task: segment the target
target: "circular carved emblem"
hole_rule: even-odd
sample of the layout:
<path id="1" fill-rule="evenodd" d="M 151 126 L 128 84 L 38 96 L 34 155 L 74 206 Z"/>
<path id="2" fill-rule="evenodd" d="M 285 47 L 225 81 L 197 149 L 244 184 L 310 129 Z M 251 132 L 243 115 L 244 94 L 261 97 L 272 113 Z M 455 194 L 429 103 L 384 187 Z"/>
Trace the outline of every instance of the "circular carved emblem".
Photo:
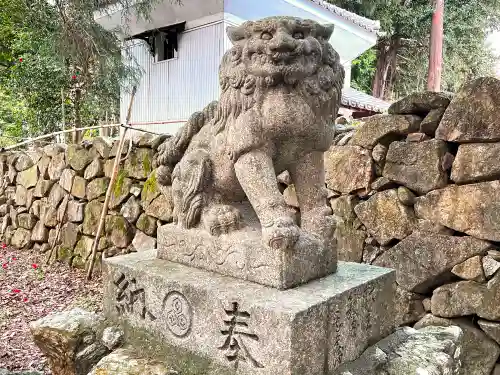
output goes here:
<path id="1" fill-rule="evenodd" d="M 182 337 L 187 335 L 190 331 L 192 324 L 192 310 L 189 303 L 183 294 L 174 291 L 168 294 L 165 299 L 165 309 L 167 321 L 167 325 L 169 329 L 175 336 Z"/>

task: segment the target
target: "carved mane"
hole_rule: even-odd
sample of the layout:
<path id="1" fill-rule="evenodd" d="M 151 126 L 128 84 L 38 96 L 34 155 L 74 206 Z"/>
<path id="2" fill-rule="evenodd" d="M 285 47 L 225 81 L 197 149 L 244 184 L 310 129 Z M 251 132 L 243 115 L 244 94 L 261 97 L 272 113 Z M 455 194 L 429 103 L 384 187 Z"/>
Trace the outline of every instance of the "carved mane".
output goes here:
<path id="1" fill-rule="evenodd" d="M 283 80 L 277 82 L 270 77 L 257 77 L 247 72 L 242 61 L 243 44 L 236 44 L 224 54 L 219 71 L 219 82 L 221 90 L 221 95 L 213 121 L 217 133 L 223 131 L 228 119 L 235 119 L 255 105 L 263 95 L 279 84 L 296 86 L 315 111 L 319 121 L 327 122 L 331 116 L 335 116 L 338 111 L 341 100 L 341 92 L 344 82 L 345 73 L 338 54 L 325 38 L 321 37 L 321 30 L 317 30 L 317 39 L 321 46 L 322 59 L 320 64 L 312 75 L 299 82 L 288 82 L 286 75 Z M 252 26 L 253 22 L 247 22 L 237 29 L 247 29 Z M 318 24 L 319 29 L 325 27 Z M 241 36 L 242 41 L 245 36 Z"/>

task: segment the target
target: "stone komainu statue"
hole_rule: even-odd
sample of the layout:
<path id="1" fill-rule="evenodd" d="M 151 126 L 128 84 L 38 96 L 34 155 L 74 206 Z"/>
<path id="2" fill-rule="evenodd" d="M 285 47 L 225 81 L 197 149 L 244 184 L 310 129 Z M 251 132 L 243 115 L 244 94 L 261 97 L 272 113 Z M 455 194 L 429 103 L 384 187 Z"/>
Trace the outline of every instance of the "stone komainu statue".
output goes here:
<path id="1" fill-rule="evenodd" d="M 313 21 L 287 17 L 274 17 L 227 28 L 228 35 L 234 46 L 224 55 L 220 68 L 219 77 L 222 94 L 219 102 L 213 102 L 202 111 L 194 114 L 175 137 L 169 139 L 159 149 L 158 181 L 163 185 L 172 185 L 175 219 L 184 228 L 205 228 L 214 236 L 240 229 L 242 223 L 240 211 L 235 207 L 236 203 L 248 200 L 261 223 L 263 243 L 271 248 L 285 250 L 293 247 L 302 230 L 321 237 L 330 236 L 333 229 L 331 211 L 327 205 L 324 172 L 323 154 L 331 144 L 334 130 L 330 125 L 338 112 L 344 78 L 344 72 L 337 53 L 328 42 L 333 32 L 333 26 L 324 26 Z M 285 170 L 289 171 L 296 190 L 301 212 L 299 229 L 295 213 L 286 204 L 277 184 L 276 176 Z"/>

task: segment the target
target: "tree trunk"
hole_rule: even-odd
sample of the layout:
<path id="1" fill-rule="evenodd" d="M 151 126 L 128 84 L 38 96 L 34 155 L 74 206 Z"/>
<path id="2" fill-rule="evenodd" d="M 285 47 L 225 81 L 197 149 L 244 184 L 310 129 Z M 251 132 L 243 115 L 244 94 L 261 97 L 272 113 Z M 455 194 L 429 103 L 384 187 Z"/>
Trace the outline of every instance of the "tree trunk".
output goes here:
<path id="1" fill-rule="evenodd" d="M 385 42 L 379 45 L 378 49 L 376 70 L 372 88 L 373 96 L 382 99 L 390 97 L 392 92 L 392 87 L 397 64 L 397 57 L 400 46 L 400 37 L 394 36 Z"/>

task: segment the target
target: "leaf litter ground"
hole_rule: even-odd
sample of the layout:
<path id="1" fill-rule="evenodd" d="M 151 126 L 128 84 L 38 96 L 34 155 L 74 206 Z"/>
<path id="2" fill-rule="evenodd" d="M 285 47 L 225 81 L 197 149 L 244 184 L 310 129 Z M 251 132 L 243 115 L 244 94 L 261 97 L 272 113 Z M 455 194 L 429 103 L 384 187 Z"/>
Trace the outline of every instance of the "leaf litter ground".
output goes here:
<path id="1" fill-rule="evenodd" d="M 56 263 L 49 266 L 45 265 L 45 255 L 29 251 L 19 251 L 8 248 L 3 245 L 0 249 L 0 370 L 21 371 L 39 371 L 45 374 L 50 374 L 45 358 L 35 345 L 30 334 L 29 323 L 52 313 L 78 307 L 97 312 L 101 310 L 103 289 L 100 277 L 96 277 L 91 281 L 86 280 L 85 274 L 82 270 L 70 269 L 66 264 Z"/>

